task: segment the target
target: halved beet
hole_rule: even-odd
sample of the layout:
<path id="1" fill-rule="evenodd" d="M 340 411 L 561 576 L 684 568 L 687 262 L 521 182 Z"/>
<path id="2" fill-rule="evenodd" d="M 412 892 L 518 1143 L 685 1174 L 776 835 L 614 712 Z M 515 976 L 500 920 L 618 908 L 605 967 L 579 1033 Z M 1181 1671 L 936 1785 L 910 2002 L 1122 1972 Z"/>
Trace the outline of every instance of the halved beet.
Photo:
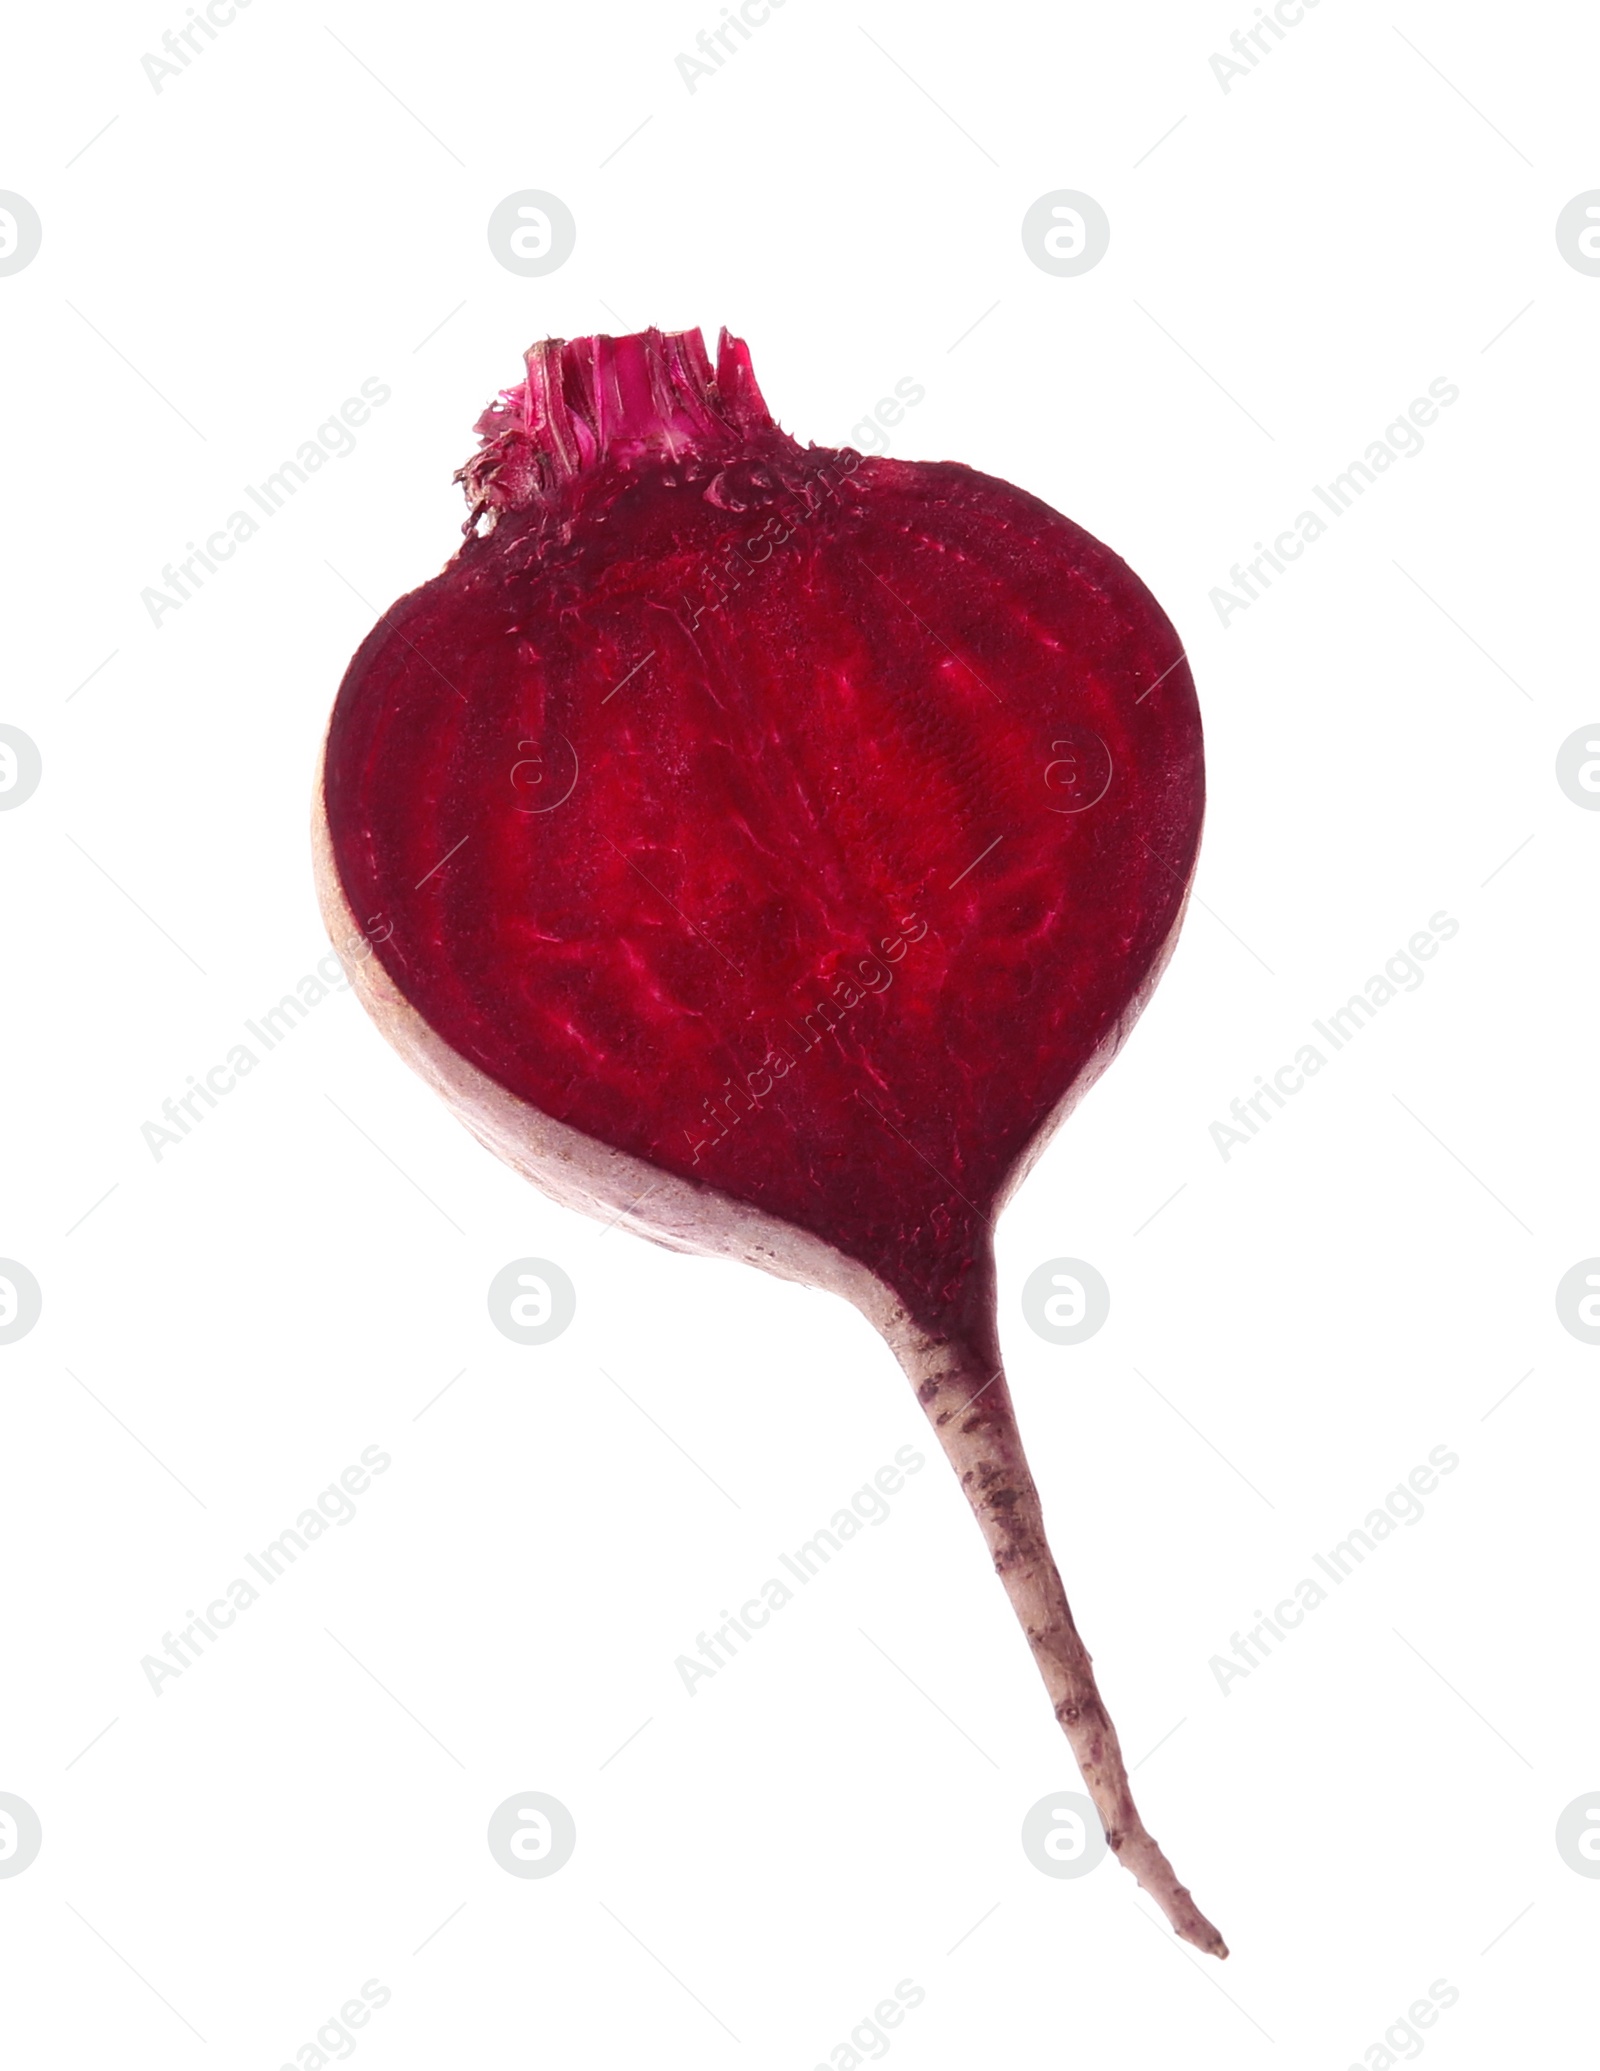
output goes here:
<path id="1" fill-rule="evenodd" d="M 1110 550 L 1027 493 L 956 463 L 909 463 L 796 443 L 767 414 L 744 345 L 723 332 L 714 372 L 696 331 L 535 345 L 524 382 L 485 411 L 464 480 L 472 506 L 465 543 L 441 575 L 395 604 L 354 657 L 334 707 L 315 822 L 321 894 L 332 939 L 372 945 L 354 973 L 373 1018 L 482 1141 L 557 1199 L 681 1249 L 733 1256 L 846 1296 L 889 1340 L 963 1484 L 1115 1851 L 1197 1947 L 1227 1953 L 1138 1818 L 1117 1743 L 1049 1550 L 1000 1363 L 992 1250 L 993 1217 L 1049 1134 L 1125 1038 L 1170 953 L 1195 863 L 1204 802 L 1200 717 L 1179 638 L 1149 592 Z"/>

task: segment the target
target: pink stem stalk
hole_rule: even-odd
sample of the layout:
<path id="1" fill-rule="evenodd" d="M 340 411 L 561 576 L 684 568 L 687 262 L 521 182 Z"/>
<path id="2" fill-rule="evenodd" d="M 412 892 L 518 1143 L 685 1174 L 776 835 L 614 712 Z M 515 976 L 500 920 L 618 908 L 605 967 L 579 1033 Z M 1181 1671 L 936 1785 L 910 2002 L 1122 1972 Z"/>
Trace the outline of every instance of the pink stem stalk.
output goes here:
<path id="1" fill-rule="evenodd" d="M 1133 1798 L 1117 1734 L 1101 1696 L 1045 1533 L 1040 1499 L 1022 1444 L 998 1350 L 991 1289 L 985 1289 L 975 1330 L 940 1338 L 907 1329 L 889 1339 L 975 1512 L 1003 1586 L 1032 1649 L 1059 1721 L 1105 1830 L 1108 1846 L 1162 1909 L 1178 1935 L 1202 1951 L 1224 1959 L 1229 1952 L 1219 1931 L 1204 1916 L 1142 1820 Z"/>

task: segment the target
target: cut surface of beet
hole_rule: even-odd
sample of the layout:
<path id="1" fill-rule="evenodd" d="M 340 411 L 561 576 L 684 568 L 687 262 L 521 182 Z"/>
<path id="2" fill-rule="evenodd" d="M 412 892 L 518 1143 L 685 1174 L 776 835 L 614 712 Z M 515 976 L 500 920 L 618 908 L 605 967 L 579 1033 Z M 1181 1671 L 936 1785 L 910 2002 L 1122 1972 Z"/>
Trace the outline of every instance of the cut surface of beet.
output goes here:
<path id="1" fill-rule="evenodd" d="M 336 941 L 358 931 L 372 950 L 357 983 L 380 1025 L 486 1142 L 559 1197 L 681 1247 L 721 1251 L 846 1293 L 890 1339 L 967 1490 L 1111 1838 L 1189 1940 L 1226 1953 L 1142 1828 L 1048 1549 L 999 1362 L 992 1220 L 1038 1147 L 1126 1036 L 1170 953 L 1195 865 L 1204 799 L 1199 711 L 1178 636 L 1141 582 L 1110 549 L 1027 493 L 956 463 L 911 463 L 796 443 L 768 415 L 742 344 L 723 333 L 714 370 L 695 331 L 536 345 L 523 383 L 485 411 L 464 480 L 473 509 L 466 540 L 444 572 L 388 610 L 351 663 L 329 729 L 316 826 L 324 907 Z"/>

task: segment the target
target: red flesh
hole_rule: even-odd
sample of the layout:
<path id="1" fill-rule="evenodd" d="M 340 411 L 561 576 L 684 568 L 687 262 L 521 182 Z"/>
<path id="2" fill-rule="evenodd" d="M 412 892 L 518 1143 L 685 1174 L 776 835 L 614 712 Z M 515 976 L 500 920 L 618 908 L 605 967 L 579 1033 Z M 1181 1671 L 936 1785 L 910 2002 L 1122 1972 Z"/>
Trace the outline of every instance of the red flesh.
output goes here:
<path id="1" fill-rule="evenodd" d="M 1203 797 L 1199 712 L 1176 634 L 1139 579 L 1110 551 L 1030 495 L 955 463 L 917 464 L 800 448 L 766 419 L 676 460 L 647 449 L 594 465 L 467 542 L 446 572 L 396 605 L 351 663 L 330 731 L 325 794 L 338 868 L 353 911 L 392 925 L 377 952 L 407 998 L 451 1045 L 515 1095 L 571 1126 L 811 1231 L 867 1265 L 929 1326 L 944 1325 L 987 1249 L 987 1222 L 1010 1176 L 1088 1068 L 1125 1034 L 1174 931 L 1195 859 Z M 581 412 L 586 372 L 604 346 L 637 373 L 644 340 L 567 343 L 560 375 Z M 1072 727 L 1100 737 L 1112 769 L 1099 802 L 1067 812 L 1100 783 L 1101 751 Z"/>

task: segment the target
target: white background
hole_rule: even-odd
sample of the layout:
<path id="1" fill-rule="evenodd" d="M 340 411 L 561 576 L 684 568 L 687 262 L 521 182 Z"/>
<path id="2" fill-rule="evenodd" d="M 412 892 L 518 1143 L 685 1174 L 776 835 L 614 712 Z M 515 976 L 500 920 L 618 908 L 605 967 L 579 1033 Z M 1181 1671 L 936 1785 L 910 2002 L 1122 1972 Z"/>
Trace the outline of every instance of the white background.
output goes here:
<path id="1" fill-rule="evenodd" d="M 355 2040 L 371 2065 L 849 2065 L 848 2033 L 903 1978 L 927 1996 L 890 2039 L 904 2066 L 1382 2066 L 1382 2033 L 1440 1978 L 1460 1997 L 1423 2039 L 1440 2067 L 1587 2061 L 1581 1992 L 1600 1896 L 1555 1850 L 1561 1808 L 1600 1785 L 1591 1651 L 1596 1352 L 1560 1327 L 1554 1285 L 1600 1246 L 1593 1195 L 1594 816 L 1556 787 L 1557 747 L 1599 714 L 1593 605 L 1599 283 L 1562 261 L 1555 216 L 1600 178 L 1591 105 L 1600 28 L 1584 10 L 1325 0 L 1225 94 L 1209 63 L 1253 7 L 950 10 L 792 0 L 691 95 L 673 62 L 720 9 L 254 4 L 157 94 L 139 64 L 183 9 L 28 9 L 10 27 L 0 182 L 39 210 L 43 250 L 0 287 L 8 445 L 3 719 L 39 743 L 44 782 L 1 826 L 9 986 L 4 1253 L 38 1276 L 43 1320 L 0 1354 L 1 1785 L 39 1811 L 44 1849 L 0 1894 L 7 2055 L 32 2066 L 316 2065 L 310 2038 L 370 1978 L 393 1996 Z M 889 1354 L 844 1305 L 735 1267 L 682 1259 L 554 1208 L 484 1154 L 340 995 L 157 1162 L 140 1129 L 323 956 L 305 835 L 318 738 L 347 658 L 380 610 L 454 550 L 472 421 L 536 336 L 726 323 L 747 340 L 772 409 L 799 438 L 836 443 L 901 376 L 926 386 L 890 450 L 971 463 L 1034 491 L 1127 555 L 1184 635 L 1207 723 L 1211 802 L 1197 898 L 1172 968 L 1126 1052 L 1040 1162 L 1000 1228 L 1006 1352 L 1061 1565 L 1154 1829 L 1235 1952 L 1221 1967 L 1182 1947 L 1115 1864 L 1051 1881 L 1021 1851 L 1023 1813 L 1077 1776 L 964 1505 Z M 929 1465 L 741 1659 L 688 1697 L 673 1661 L 908 1442 Z M 158 1698 L 139 1664 L 371 1444 L 393 1464 L 307 1558 Z M 393 390 L 358 438 L 182 608 L 153 626 L 140 594 L 372 376 Z M 1279 1653 L 1223 1695 L 1209 1663 L 1440 1444 L 1460 1468 Z M 1226 1162 L 1209 1129 L 1440 909 L 1460 931 L 1376 1022 Z M 1208 595 L 1442 375 L 1461 398 L 1269 592 L 1223 627 Z M 577 1322 L 536 1352 L 491 1327 L 486 1283 L 526 1253 L 558 1260 L 578 1285 Z M 1087 1257 L 1112 1286 L 1111 1321 L 1072 1351 L 1034 1336 L 1016 1297 L 1036 1264 Z M 525 187 L 555 191 L 577 218 L 576 254 L 548 278 L 518 279 L 487 248 L 490 209 Z M 529 1788 L 573 1809 L 577 1853 L 547 1881 L 506 1876 L 484 1845 L 489 1812 Z M 1110 254 L 1080 279 L 1041 272 L 1018 235 L 1028 204 L 1065 186 L 1107 209 Z"/>

